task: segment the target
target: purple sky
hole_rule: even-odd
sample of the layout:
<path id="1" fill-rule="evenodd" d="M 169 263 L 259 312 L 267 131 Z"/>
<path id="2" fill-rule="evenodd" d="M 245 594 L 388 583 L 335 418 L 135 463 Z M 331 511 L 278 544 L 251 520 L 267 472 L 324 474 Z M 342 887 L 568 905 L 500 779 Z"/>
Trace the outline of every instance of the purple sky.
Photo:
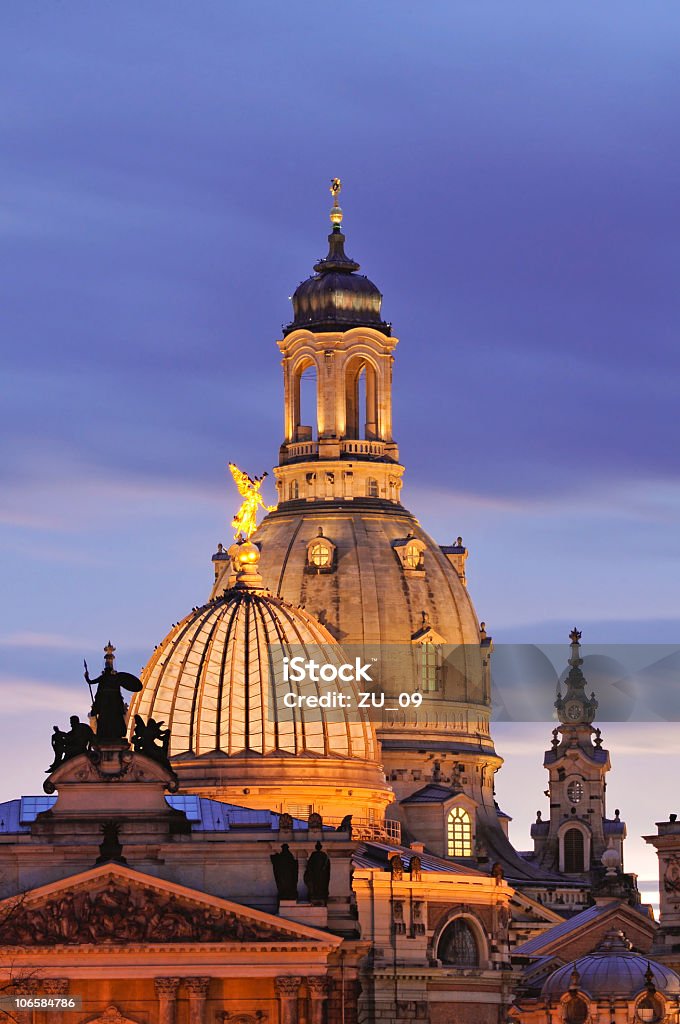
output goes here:
<path id="1" fill-rule="evenodd" d="M 674 5 L 606 0 L 596 5 L 487 2 L 274 3 L 22 1 L 0 12 L 0 126 L 4 143 L 0 223 L 3 247 L 0 541 L 3 555 L 2 693 L 15 704 L 5 743 L 12 751 L 18 717 L 31 713 L 36 736 L 15 777 L 23 791 L 38 790 L 52 719 L 71 710 L 84 656 L 96 664 L 109 636 L 117 643 L 122 666 L 136 671 L 169 626 L 209 593 L 211 552 L 228 531 L 236 494 L 225 472 L 229 458 L 255 473 L 273 465 L 281 438 L 281 380 L 276 338 L 291 312 L 288 297 L 325 249 L 330 176 L 342 177 L 347 249 L 385 293 L 383 311 L 400 340 L 395 371 L 395 431 L 408 470 L 403 500 L 442 543 L 461 533 L 470 549 L 469 583 L 481 617 L 498 640 L 562 641 L 574 622 L 599 641 L 677 641 L 680 636 L 680 451 L 677 410 L 680 225 L 678 216 L 680 11 Z M 639 833 L 670 810 L 670 791 L 630 807 L 639 761 L 626 744 L 614 762 L 627 795 L 629 824 Z M 506 767 L 504 803 L 518 821 L 520 847 L 544 787 L 541 737 L 534 750 L 536 799 L 525 809 L 512 800 L 513 765 Z"/>

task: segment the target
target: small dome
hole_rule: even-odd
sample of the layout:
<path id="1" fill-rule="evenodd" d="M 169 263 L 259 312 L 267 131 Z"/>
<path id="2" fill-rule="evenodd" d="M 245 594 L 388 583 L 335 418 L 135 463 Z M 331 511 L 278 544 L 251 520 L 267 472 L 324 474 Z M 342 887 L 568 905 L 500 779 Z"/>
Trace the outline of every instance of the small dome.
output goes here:
<path id="1" fill-rule="evenodd" d="M 340 331 L 359 326 L 371 326 L 389 335 L 391 327 L 381 319 L 382 296 L 378 288 L 366 276 L 357 274 L 360 266 L 344 253 L 345 237 L 337 224 L 328 237 L 329 245 L 328 255 L 314 266 L 315 275 L 302 282 L 296 290 L 292 298 L 295 319 L 285 328 L 285 335 L 302 328 L 318 331 Z"/>
<path id="2" fill-rule="evenodd" d="M 559 968 L 548 977 L 542 988 L 542 998 L 547 999 L 558 999 L 575 987 L 592 999 L 609 998 L 634 998 L 646 990 L 650 969 L 654 987 L 660 994 L 671 995 L 680 994 L 680 978 L 673 970 L 632 951 L 622 932 L 614 930 L 607 933 L 595 952 Z"/>
<path id="3" fill-rule="evenodd" d="M 163 722 L 171 731 L 170 755 L 182 789 L 249 807 L 302 814 L 300 808 L 314 809 L 331 822 L 352 813 L 361 818 L 381 820 L 393 796 L 379 761 L 379 750 L 373 725 L 360 706 L 356 684 L 338 679 L 320 683 L 283 681 L 282 658 L 303 655 L 331 667 L 347 661 L 343 651 L 325 627 L 302 609 L 294 607 L 264 589 L 258 570 L 259 548 L 246 542 L 230 553 L 238 572 L 234 586 L 176 623 L 155 651 L 142 673 L 143 690 L 131 700 L 130 727 L 136 714 Z M 284 706 L 284 694 L 331 696 L 330 708 Z"/>
<path id="4" fill-rule="evenodd" d="M 302 609 L 294 608 L 264 590 L 236 587 L 220 598 L 196 609 L 176 624 L 154 652 L 142 674 L 143 690 L 133 702 L 132 713 L 162 719 L 171 730 L 170 754 L 174 757 L 189 753 L 199 756 L 217 753 L 230 756 L 250 753 L 265 755 L 277 753 L 378 760 L 374 730 L 369 720 L 355 711 L 311 714 L 281 713 L 280 701 L 275 698 L 270 671 L 278 657 L 312 648 L 311 657 L 323 653 L 324 659 L 332 663 L 341 660 L 341 649 L 327 630 Z M 354 692 L 350 683 L 323 684 L 325 692 L 334 687 L 338 694 Z"/>

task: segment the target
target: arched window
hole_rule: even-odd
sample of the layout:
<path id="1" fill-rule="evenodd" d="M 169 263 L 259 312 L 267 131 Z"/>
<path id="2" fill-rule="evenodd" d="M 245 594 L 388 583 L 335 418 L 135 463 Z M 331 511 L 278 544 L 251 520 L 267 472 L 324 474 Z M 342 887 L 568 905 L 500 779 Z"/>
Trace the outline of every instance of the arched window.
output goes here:
<path id="1" fill-rule="evenodd" d="M 368 478 L 366 485 L 366 492 L 367 496 L 375 498 L 379 497 L 379 487 L 377 479 L 373 478 Z"/>
<path id="2" fill-rule="evenodd" d="M 438 650 L 435 644 L 425 642 L 421 644 L 419 672 L 420 688 L 423 692 L 430 692 L 438 689 Z"/>
<path id="3" fill-rule="evenodd" d="M 299 497 L 299 482 L 295 480 L 290 482 L 289 487 L 289 500 L 297 500 Z"/>
<path id="4" fill-rule="evenodd" d="M 359 356 L 349 361 L 345 371 L 345 384 L 346 438 L 351 439 L 375 439 L 377 435 L 377 377 L 374 365 Z"/>
<path id="5" fill-rule="evenodd" d="M 445 929 L 440 939 L 437 950 L 437 957 L 443 964 L 447 964 L 464 967 L 478 967 L 480 958 L 478 946 L 472 926 L 464 918 L 456 918 Z"/>
<path id="6" fill-rule="evenodd" d="M 321 540 L 312 544 L 309 550 L 309 560 L 310 564 L 318 568 L 326 567 L 330 565 L 332 558 L 332 552 L 328 544 L 325 541 Z"/>
<path id="7" fill-rule="evenodd" d="M 409 543 L 406 547 L 404 557 L 405 564 L 410 568 L 415 569 L 422 568 L 423 558 L 423 553 L 419 545 L 414 543 Z"/>
<path id="8" fill-rule="evenodd" d="M 588 1016 L 588 1003 L 576 993 L 572 993 L 564 1007 L 564 1018 L 567 1024 L 584 1024 Z"/>
<path id="9" fill-rule="evenodd" d="M 293 403 L 294 441 L 311 441 L 314 435 L 318 417 L 317 410 L 317 370 L 316 365 L 312 359 L 308 358 L 296 368 L 293 380 Z"/>
<path id="10" fill-rule="evenodd" d="M 564 869 L 565 873 L 581 873 L 585 870 L 584 859 L 584 837 L 582 831 L 577 828 L 569 828 L 564 835 Z"/>
<path id="11" fill-rule="evenodd" d="M 455 807 L 450 812 L 448 816 L 447 841 L 448 856 L 455 857 L 472 857 L 472 825 L 470 815 L 463 807 Z"/>

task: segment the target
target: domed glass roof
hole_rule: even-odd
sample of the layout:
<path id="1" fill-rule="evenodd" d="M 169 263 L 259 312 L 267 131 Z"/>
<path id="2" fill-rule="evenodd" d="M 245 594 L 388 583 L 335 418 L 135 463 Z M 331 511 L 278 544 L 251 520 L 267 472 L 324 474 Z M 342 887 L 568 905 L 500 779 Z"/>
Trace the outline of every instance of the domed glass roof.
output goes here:
<path id="1" fill-rule="evenodd" d="M 345 660 L 339 645 L 321 624 L 300 608 L 295 608 L 265 590 L 253 565 L 250 578 L 244 581 L 242 572 L 235 587 L 191 612 L 171 630 L 154 652 L 142 674 L 143 690 L 132 699 L 131 722 L 136 714 L 161 720 L 171 729 L 170 755 L 293 755 L 346 758 L 375 762 L 379 761 L 373 725 L 359 709 L 354 684 L 339 681 L 321 684 L 324 692 L 352 693 L 352 709 L 335 708 L 331 711 L 287 709 L 283 705 L 281 688 L 298 693 L 300 684 L 280 682 L 283 673 L 275 670 L 283 657 L 308 651 L 310 656 L 334 664 Z"/>
<path id="2" fill-rule="evenodd" d="M 606 936 L 596 951 L 564 966 L 552 973 L 545 982 L 542 989 L 542 998 L 558 998 L 575 988 L 594 999 L 609 997 L 633 998 L 645 991 L 650 970 L 654 987 L 658 992 L 668 995 L 680 995 L 680 978 L 673 970 L 631 950 L 630 945 L 621 931 L 610 931 Z"/>

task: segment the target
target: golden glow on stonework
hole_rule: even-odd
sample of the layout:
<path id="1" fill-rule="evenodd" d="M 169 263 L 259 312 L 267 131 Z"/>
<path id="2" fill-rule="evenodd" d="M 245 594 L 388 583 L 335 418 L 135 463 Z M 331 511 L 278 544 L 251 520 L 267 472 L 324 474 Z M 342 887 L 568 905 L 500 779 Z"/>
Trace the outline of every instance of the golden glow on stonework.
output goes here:
<path id="1" fill-rule="evenodd" d="M 247 541 L 255 531 L 257 524 L 257 511 L 261 506 L 267 513 L 276 510 L 276 505 L 271 506 L 265 505 L 263 498 L 259 492 L 263 481 L 267 475 L 266 471 L 259 477 L 253 478 L 241 470 L 233 463 L 229 463 L 229 468 L 240 494 L 244 500 L 235 515 L 231 524 L 235 531 L 235 539 L 245 538 Z"/>

